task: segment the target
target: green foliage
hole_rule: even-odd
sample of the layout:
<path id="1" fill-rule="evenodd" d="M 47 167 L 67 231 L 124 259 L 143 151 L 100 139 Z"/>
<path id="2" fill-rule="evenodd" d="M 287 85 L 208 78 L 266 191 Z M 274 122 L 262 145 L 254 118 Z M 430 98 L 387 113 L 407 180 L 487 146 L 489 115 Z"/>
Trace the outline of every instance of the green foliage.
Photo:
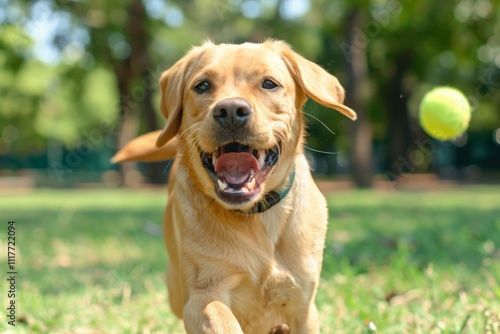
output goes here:
<path id="1" fill-rule="evenodd" d="M 112 123 L 117 119 L 116 109 L 116 93 L 110 88 L 114 87 L 114 79 L 111 73 L 102 67 L 96 67 L 90 72 L 86 73 L 80 81 L 76 83 L 71 78 L 65 78 L 64 73 L 65 69 L 63 67 L 61 75 L 54 78 L 53 86 L 50 88 L 54 91 L 50 96 L 45 98 L 44 103 L 41 104 L 34 125 L 36 130 L 44 136 L 48 138 L 56 138 L 65 144 L 70 147 L 76 144 L 82 137 L 81 132 L 86 129 L 91 129 L 98 126 L 99 122 L 104 121 Z"/>
<path id="2" fill-rule="evenodd" d="M 88 59 L 83 57 L 76 63 L 68 56 L 63 56 L 58 64 L 47 64 L 33 57 L 32 48 L 36 42 L 28 35 L 27 25 L 30 19 L 35 20 L 29 13 L 30 8 L 21 3 L 8 2 L 7 8 L 12 11 L 17 10 L 20 14 L 20 19 L 5 25 L 0 32 L 0 123 L 4 126 L 0 126 L 0 153 L 13 152 L 20 155 L 28 155 L 35 154 L 46 149 L 48 139 L 56 140 L 71 148 L 82 138 L 83 130 L 95 128 L 104 120 L 112 123 L 117 120 L 115 84 L 114 78 L 108 69 L 96 63 L 88 68 L 82 68 Z M 61 15 L 65 12 L 53 9 L 48 15 L 49 19 L 55 15 Z M 36 29 L 36 24 L 31 22 Z"/>
<path id="3" fill-rule="evenodd" d="M 372 332 L 389 333 L 495 333 L 500 331 L 500 213 L 498 206 L 498 187 L 468 187 L 436 192 L 381 192 L 359 191 L 339 192 L 328 196 L 331 217 L 317 302 L 321 319 L 322 333 L 368 333 Z M 18 241 L 18 323 L 15 333 L 68 333 L 85 332 L 126 333 L 182 333 L 182 326 L 168 308 L 164 278 L 166 255 L 162 238 L 161 223 L 166 196 L 164 191 L 154 192 L 131 190 L 55 191 L 41 190 L 32 194 L 20 196 L 4 195 L 0 199 L 4 216 L 16 221 Z M 12 329 L 1 321 L 0 330 Z M 6 280 L 0 286 L 4 292 Z"/>
<path id="4" fill-rule="evenodd" d="M 499 1 L 472 1 L 465 0 L 452 3 L 445 1 L 368 1 L 353 7 L 363 11 L 365 24 L 356 29 L 356 45 L 349 45 L 348 52 L 361 52 L 366 49 L 369 66 L 370 82 L 367 86 L 368 103 L 374 125 L 376 138 L 384 138 L 386 134 L 386 123 L 384 105 L 379 102 L 389 98 L 398 98 L 391 83 L 397 76 L 401 74 L 404 87 L 411 94 L 409 108 L 415 125 L 418 124 L 418 106 L 423 94 L 435 86 L 442 85 L 453 86 L 463 91 L 475 110 L 469 131 L 492 131 L 500 121 L 500 114 L 492 109 L 500 100 L 500 92 L 498 88 L 500 72 L 500 59 L 493 56 L 499 45 Z M 338 26 L 329 28 L 338 32 Z M 480 56 L 483 51 L 487 56 Z"/>
<path id="5" fill-rule="evenodd" d="M 9 24 L 5 24 L 0 31 L 0 49 L 5 50 L 9 49 L 13 56 L 19 55 L 23 52 L 28 51 L 30 47 L 32 47 L 34 43 L 32 39 L 28 36 L 29 35 L 17 26 Z M 4 57 L 3 61 L 5 61 L 6 56 L 4 53 Z"/>
<path id="6" fill-rule="evenodd" d="M 148 14 L 145 25 L 151 39 L 149 47 L 154 79 L 191 47 L 209 38 L 217 42 L 259 41 L 269 37 L 287 40 L 299 53 L 321 64 L 346 83 L 346 70 L 352 52 L 367 52 L 369 79 L 363 86 L 363 93 L 367 100 L 376 139 L 385 138 L 387 132 L 386 99 L 391 98 L 391 83 L 399 70 L 397 64 L 406 63 L 402 82 L 411 96 L 409 107 L 416 125 L 416 114 L 421 96 L 433 85 L 451 85 L 461 89 L 469 98 L 475 110 L 470 127 L 470 131 L 491 131 L 500 120 L 497 107 L 500 103 L 499 74 L 500 4 L 499 0 L 421 1 L 347 1 L 311 0 L 311 6 L 305 14 L 289 18 L 285 9 L 288 1 L 204 0 L 177 1 L 144 1 Z M 36 148 L 43 149 L 47 138 L 53 138 L 71 147 L 82 138 L 82 129 L 92 128 L 100 117 L 118 119 L 118 98 L 114 67 L 127 60 L 133 44 L 126 23 L 132 1 L 86 1 L 34 2 L 6 0 L 4 6 L 6 13 L 18 13 L 3 16 L 0 38 L 0 123 L 14 125 L 23 134 L 13 141 L 5 136 L 0 139 L 0 147 L 7 145 L 16 153 L 29 152 Z M 342 147 L 342 135 L 345 131 L 346 121 L 342 116 L 310 103 L 306 111 L 319 118 L 339 136 L 333 136 L 316 120 L 309 118 L 310 146 L 336 152 L 332 145 Z M 34 42 L 25 27 L 36 25 L 40 18 L 48 20 L 69 16 L 68 23 L 55 31 L 52 44 L 61 54 L 58 64 L 42 64 L 33 55 Z M 355 29 L 357 36 L 355 45 L 345 45 L 349 14 L 356 9 L 362 13 L 365 23 Z M 36 5 L 46 3 L 42 10 Z"/>

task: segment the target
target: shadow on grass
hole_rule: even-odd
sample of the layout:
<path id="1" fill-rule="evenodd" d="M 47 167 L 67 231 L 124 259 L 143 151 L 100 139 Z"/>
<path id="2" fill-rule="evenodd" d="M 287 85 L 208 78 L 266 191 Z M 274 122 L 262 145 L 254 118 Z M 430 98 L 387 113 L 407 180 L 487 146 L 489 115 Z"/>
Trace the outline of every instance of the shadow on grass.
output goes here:
<path id="1" fill-rule="evenodd" d="M 19 263 L 21 275 L 38 285 L 43 294 L 55 294 L 65 291 L 82 289 L 87 285 L 108 285 L 123 282 L 134 284 L 149 276 L 165 274 L 166 253 L 161 234 L 162 207 L 152 209 L 89 209 L 65 210 L 41 209 L 13 213 L 17 223 L 20 252 L 24 260 Z M 361 205 L 346 206 L 330 208 L 330 224 L 327 238 L 322 275 L 325 279 L 345 270 L 346 264 L 354 274 L 366 273 L 372 268 L 382 268 L 400 265 L 422 270 L 430 263 L 437 267 L 448 268 L 463 264 L 471 271 L 478 270 L 487 261 L 500 261 L 500 209 L 481 210 L 468 207 L 451 209 L 419 208 L 412 205 L 365 207 Z M 135 291 L 144 287 L 134 286 Z"/>
<path id="2" fill-rule="evenodd" d="M 431 263 L 436 267 L 444 268 L 464 266 L 471 271 L 479 270 L 487 261 L 500 261 L 500 209 L 490 210 L 483 210 L 471 208 L 437 209 L 406 207 L 382 206 L 375 208 L 364 208 L 360 206 L 330 209 L 330 223 L 324 259 L 323 277 L 328 277 L 340 271 L 348 263 L 355 274 L 368 272 L 370 268 L 402 265 L 411 266 L 417 269 L 424 269 Z"/>
<path id="3" fill-rule="evenodd" d="M 17 212 L 13 215 L 16 219 L 19 259 L 17 267 L 21 286 L 28 288 L 33 285 L 43 295 L 57 295 L 82 292 L 90 286 L 117 287 L 129 286 L 134 293 L 145 290 L 144 280 L 160 277 L 162 282 L 166 266 L 166 253 L 160 224 L 163 208 L 157 210 L 79 210 L 72 212 L 53 210 L 38 210 L 34 212 Z"/>

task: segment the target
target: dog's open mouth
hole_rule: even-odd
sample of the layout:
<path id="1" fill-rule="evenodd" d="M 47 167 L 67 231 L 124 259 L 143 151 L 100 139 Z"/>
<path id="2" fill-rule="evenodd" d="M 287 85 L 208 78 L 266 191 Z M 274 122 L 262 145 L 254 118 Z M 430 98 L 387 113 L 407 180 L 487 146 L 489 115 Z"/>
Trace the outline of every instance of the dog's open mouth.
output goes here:
<path id="1" fill-rule="evenodd" d="M 277 145 L 270 149 L 266 150 L 258 150 L 236 142 L 231 142 L 218 148 L 212 153 L 201 152 L 201 158 L 204 166 L 214 182 L 217 195 L 223 200 L 233 204 L 237 204 L 247 202 L 260 193 L 260 187 L 270 173 L 274 165 L 278 162 L 279 156 L 279 149 Z"/>

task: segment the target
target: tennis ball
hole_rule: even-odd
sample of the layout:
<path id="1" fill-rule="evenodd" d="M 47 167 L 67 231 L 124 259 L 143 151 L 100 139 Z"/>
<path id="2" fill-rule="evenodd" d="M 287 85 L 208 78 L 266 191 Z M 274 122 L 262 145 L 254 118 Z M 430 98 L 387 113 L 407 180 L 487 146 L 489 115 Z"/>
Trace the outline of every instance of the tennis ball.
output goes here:
<path id="1" fill-rule="evenodd" d="M 424 95 L 419 107 L 419 116 L 420 124 L 427 134 L 436 139 L 444 141 L 455 138 L 463 134 L 469 125 L 471 114 L 471 109 L 467 99 L 459 90 L 451 87 L 436 87 Z"/>

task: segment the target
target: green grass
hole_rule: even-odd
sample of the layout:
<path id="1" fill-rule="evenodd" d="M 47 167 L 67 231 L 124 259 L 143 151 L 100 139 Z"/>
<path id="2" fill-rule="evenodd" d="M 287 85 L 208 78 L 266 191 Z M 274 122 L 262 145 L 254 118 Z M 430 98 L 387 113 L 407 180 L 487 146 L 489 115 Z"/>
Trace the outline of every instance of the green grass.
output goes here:
<path id="1" fill-rule="evenodd" d="M 317 299 L 324 333 L 500 333 L 500 187 L 466 187 L 436 192 L 386 192 L 358 191 L 340 192 L 329 195 L 330 221 L 321 282 Z M 166 194 L 158 191 L 116 190 L 66 190 L 56 191 L 42 190 L 29 195 L 0 196 L 0 208 L 2 223 L 0 264 L 6 276 L 6 220 L 16 220 L 17 254 L 17 325 L 14 331 L 3 319 L 0 323 L 0 332 L 24 333 L 182 333 L 182 324 L 169 312 L 164 283 L 165 252 L 161 234 L 161 222 Z M 4 309 L 8 302 L 6 280 L 0 282 Z"/>

